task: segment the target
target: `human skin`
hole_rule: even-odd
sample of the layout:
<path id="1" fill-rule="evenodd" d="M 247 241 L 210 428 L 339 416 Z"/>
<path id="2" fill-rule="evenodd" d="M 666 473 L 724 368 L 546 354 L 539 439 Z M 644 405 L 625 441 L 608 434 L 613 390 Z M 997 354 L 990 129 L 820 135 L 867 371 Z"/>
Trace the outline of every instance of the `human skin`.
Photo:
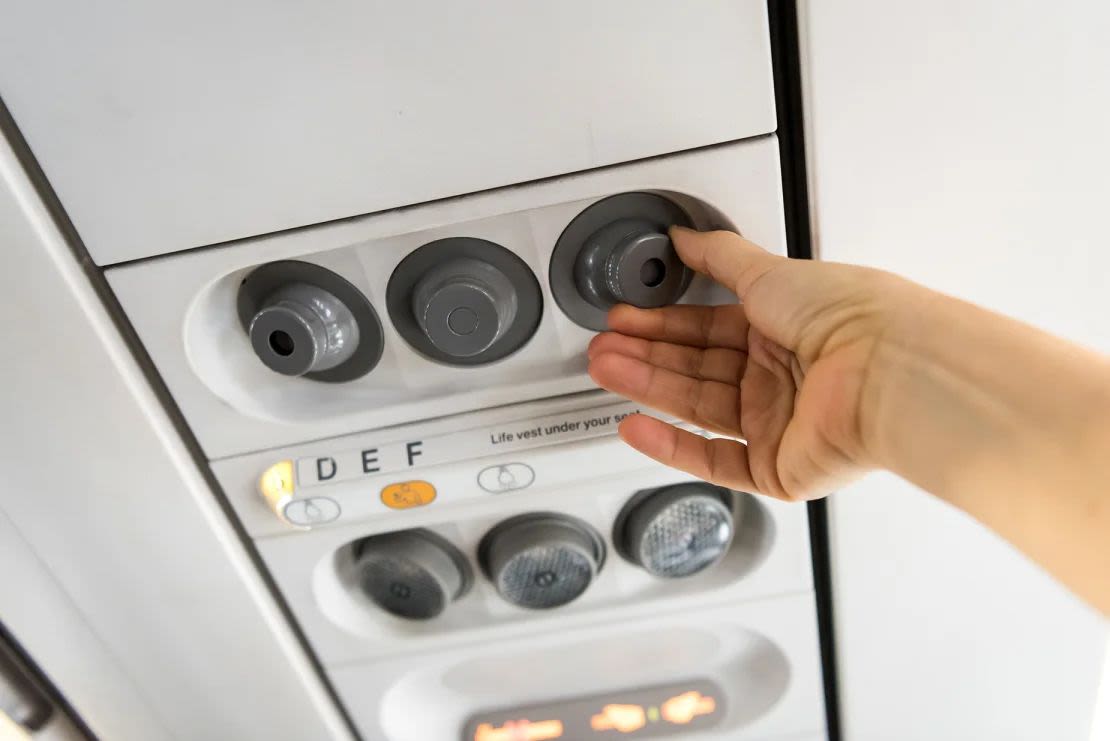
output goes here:
<path id="1" fill-rule="evenodd" d="M 609 331 L 596 336 L 589 348 L 589 372 L 599 386 L 723 436 L 708 439 L 642 414 L 622 421 L 619 434 L 628 444 L 656 460 L 722 486 L 797 501 L 823 497 L 873 469 L 887 469 L 965 511 L 1003 536 L 1106 615 L 1110 615 L 1110 359 L 1021 323 L 881 271 L 856 266 L 781 258 L 730 232 L 700 232 L 675 227 L 670 235 L 683 262 L 738 294 L 741 304 L 713 307 L 677 306 L 648 310 L 618 305 L 609 314 Z"/>

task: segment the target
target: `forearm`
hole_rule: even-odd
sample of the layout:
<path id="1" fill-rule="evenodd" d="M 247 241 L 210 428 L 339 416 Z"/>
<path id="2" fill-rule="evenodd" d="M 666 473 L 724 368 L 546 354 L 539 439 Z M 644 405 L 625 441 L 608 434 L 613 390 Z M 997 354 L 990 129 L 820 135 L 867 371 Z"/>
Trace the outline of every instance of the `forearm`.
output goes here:
<path id="1" fill-rule="evenodd" d="M 1001 316 L 914 286 L 891 322 L 891 330 L 878 347 L 870 374 L 883 381 L 869 384 L 863 406 L 864 435 L 878 463 L 969 513 L 1002 535 L 1105 613 L 1110 614 L 1110 477 L 1110 363 L 1105 358 Z"/>

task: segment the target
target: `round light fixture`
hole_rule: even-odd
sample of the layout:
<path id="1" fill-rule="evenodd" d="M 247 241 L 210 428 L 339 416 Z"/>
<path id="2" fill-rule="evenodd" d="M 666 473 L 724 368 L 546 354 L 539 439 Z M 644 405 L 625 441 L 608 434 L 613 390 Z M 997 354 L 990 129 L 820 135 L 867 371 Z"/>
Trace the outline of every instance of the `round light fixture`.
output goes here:
<path id="1" fill-rule="evenodd" d="M 731 494 L 728 490 L 703 483 L 686 483 L 655 490 L 633 498 L 618 520 L 614 538 L 626 558 L 655 576 L 666 578 L 680 578 L 694 575 L 718 563 L 729 550 L 737 525 L 731 504 Z"/>
<path id="2" fill-rule="evenodd" d="M 581 595 L 592 582 L 601 567 L 604 557 L 604 544 L 600 535 L 586 523 L 560 514 L 538 513 L 522 515 L 500 523 L 485 536 L 479 548 L 479 558 L 484 571 L 504 599 L 517 606 L 533 609 L 549 609 L 569 603 Z"/>
<path id="3" fill-rule="evenodd" d="M 442 613 L 447 606 L 465 593 L 472 580 L 466 559 L 453 545 L 438 535 L 426 530 L 410 530 L 373 536 L 360 541 L 355 547 L 358 578 L 362 590 L 378 606 L 396 616 L 409 619 L 430 619 Z"/>

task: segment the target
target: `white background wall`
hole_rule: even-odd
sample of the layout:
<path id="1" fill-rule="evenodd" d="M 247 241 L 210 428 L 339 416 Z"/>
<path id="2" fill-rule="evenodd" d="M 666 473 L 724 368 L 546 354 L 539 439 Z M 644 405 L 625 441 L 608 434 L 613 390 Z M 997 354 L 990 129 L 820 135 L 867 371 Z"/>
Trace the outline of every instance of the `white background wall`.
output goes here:
<path id="1" fill-rule="evenodd" d="M 1104 665 L 1102 682 L 1097 701 L 1091 729 L 1090 741 L 1105 741 L 1110 738 L 1110 646 L 1108 646 L 1104 659 Z"/>
<path id="2" fill-rule="evenodd" d="M 1100 3 L 1057 3 L 1003 0 L 948 0 L 926 3 L 891 3 L 880 0 L 807 1 L 802 6 L 809 158 L 816 241 L 821 258 L 884 267 L 1102 350 L 1110 352 L 1110 244 L 1105 220 L 1110 194 L 1110 6 Z M 980 525 L 889 475 L 871 477 L 834 498 L 831 510 L 842 708 L 847 740 L 1014 739 L 1077 741 L 1088 737 L 1107 630 L 1106 622 Z"/>

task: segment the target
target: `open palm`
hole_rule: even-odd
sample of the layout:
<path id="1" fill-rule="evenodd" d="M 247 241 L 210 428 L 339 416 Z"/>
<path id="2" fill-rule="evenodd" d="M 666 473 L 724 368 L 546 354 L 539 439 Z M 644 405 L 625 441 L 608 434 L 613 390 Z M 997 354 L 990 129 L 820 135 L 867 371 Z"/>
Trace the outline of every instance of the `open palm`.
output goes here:
<path id="1" fill-rule="evenodd" d="M 677 229 L 672 235 L 681 258 L 693 269 L 708 275 L 743 297 L 744 304 L 720 306 L 674 306 L 649 311 L 621 305 L 609 314 L 610 331 L 597 336 L 589 347 L 589 372 L 600 386 L 721 436 L 708 439 L 641 414 L 624 420 L 619 431 L 626 442 L 656 460 L 722 486 L 793 500 L 821 497 L 869 468 L 862 440 L 861 404 L 868 367 L 879 333 L 872 312 L 852 300 L 854 281 L 867 279 L 862 270 L 816 286 L 806 263 L 775 257 L 730 232 L 699 233 Z"/>

